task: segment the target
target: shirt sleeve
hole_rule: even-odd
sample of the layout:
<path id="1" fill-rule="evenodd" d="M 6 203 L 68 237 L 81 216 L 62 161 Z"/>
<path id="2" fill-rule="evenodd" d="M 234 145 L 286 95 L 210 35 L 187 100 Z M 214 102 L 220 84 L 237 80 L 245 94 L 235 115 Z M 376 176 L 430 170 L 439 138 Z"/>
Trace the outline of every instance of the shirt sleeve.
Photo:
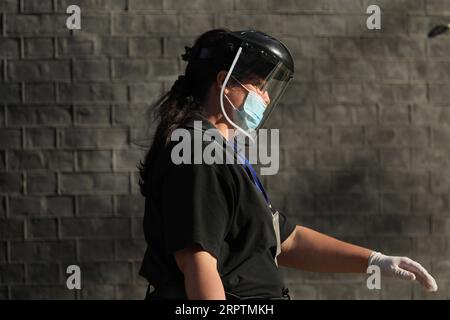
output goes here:
<path id="1" fill-rule="evenodd" d="M 288 216 L 282 212 L 279 212 L 279 216 L 280 234 L 280 239 L 281 243 L 283 243 L 295 229 L 296 225 Z"/>
<path id="2" fill-rule="evenodd" d="M 164 180 L 162 194 L 162 204 L 165 250 L 167 255 L 195 244 L 199 245 L 218 259 L 221 245 L 226 235 L 227 228 L 231 220 L 233 209 L 233 194 L 229 184 L 213 165 L 202 164 L 182 164 L 178 165 L 171 165 Z"/>

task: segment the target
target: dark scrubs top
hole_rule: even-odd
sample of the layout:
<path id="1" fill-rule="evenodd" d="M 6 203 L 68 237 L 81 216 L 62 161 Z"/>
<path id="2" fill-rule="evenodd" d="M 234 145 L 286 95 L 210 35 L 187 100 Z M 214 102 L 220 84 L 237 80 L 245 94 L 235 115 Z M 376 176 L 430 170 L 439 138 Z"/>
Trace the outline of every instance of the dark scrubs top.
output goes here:
<path id="1" fill-rule="evenodd" d="M 234 161 L 234 164 L 174 164 L 171 160 L 171 150 L 177 142 L 171 142 L 159 154 L 151 170 L 151 182 L 145 204 L 144 231 L 148 246 L 142 264 L 140 272 L 158 292 L 158 288 L 172 288 L 160 290 L 159 298 L 186 298 L 184 287 L 184 276 L 176 265 L 173 252 L 197 244 L 217 258 L 217 266 L 226 292 L 243 297 L 281 297 L 284 286 L 279 270 L 274 260 L 276 248 L 276 239 L 272 222 L 272 214 L 261 192 L 254 184 L 243 165 Z M 279 220 L 280 228 L 280 238 L 282 243 L 293 231 L 296 225 L 280 212 Z M 184 126 L 193 137 L 194 129 L 193 120 L 202 121 L 202 130 L 211 129 L 218 130 L 205 118 L 197 114 Z M 203 148 L 212 142 L 203 142 Z"/>

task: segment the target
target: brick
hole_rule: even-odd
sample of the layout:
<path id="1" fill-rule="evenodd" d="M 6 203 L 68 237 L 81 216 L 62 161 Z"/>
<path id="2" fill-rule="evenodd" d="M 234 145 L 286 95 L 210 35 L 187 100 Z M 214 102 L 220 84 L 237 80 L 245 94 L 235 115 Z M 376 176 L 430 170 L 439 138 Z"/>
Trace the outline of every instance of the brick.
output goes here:
<path id="1" fill-rule="evenodd" d="M 109 62 L 106 60 L 80 60 L 80 59 L 75 62 L 74 71 L 74 78 L 81 80 L 108 80 L 110 77 Z"/>
<path id="2" fill-rule="evenodd" d="M 363 170 L 341 170 L 335 172 L 332 177 L 332 189 L 341 194 L 355 193 L 368 192 L 374 191 L 376 187 L 376 182 L 372 180 L 372 176 L 368 176 Z"/>
<path id="3" fill-rule="evenodd" d="M 443 253 L 447 251 L 447 238 L 440 236 L 436 236 L 432 236 L 424 237 L 417 237 L 414 239 L 414 243 L 417 254 L 424 257 L 429 256 L 433 257 L 434 256 L 438 256 Z"/>
<path id="4" fill-rule="evenodd" d="M 165 5 L 165 10 L 175 10 L 184 12 L 189 11 L 204 12 L 202 11 L 211 12 L 218 12 L 220 13 L 233 10 L 233 1 L 229 0 L 219 0 L 213 3 L 209 1 L 205 0 L 197 0 L 190 6 L 186 6 L 186 3 L 181 0 L 166 0 Z"/>
<path id="5" fill-rule="evenodd" d="M 423 124 L 428 125 L 445 125 L 450 124 L 450 110 L 445 107 L 438 107 L 430 105 L 414 105 L 412 108 L 412 120 L 414 124 L 423 125 Z"/>
<path id="6" fill-rule="evenodd" d="M 448 57 L 448 53 L 450 49 L 450 43 L 446 41 L 434 41 L 429 43 L 428 52 L 430 57 L 433 58 L 446 58 Z"/>
<path id="7" fill-rule="evenodd" d="M 178 27 L 178 19 L 176 15 L 148 15 L 126 14 L 115 15 L 113 22 L 113 32 L 117 34 L 140 34 L 145 35 L 152 34 L 160 36 L 165 35 L 173 34 L 177 33 Z"/>
<path id="8" fill-rule="evenodd" d="M 432 233 L 436 235 L 443 235 L 448 236 L 448 235 L 450 231 L 450 219 L 448 218 L 433 217 L 432 220 Z"/>
<path id="9" fill-rule="evenodd" d="M 413 208 L 414 214 L 428 214 L 433 215 L 444 216 L 450 213 L 450 197 L 445 194 L 416 194 L 413 198 Z M 437 217 L 437 221 L 439 221 Z"/>
<path id="10" fill-rule="evenodd" d="M 116 240 L 116 256 L 117 260 L 122 261 L 141 261 L 147 247 L 146 241 L 140 240 L 130 240 L 127 239 L 123 240 Z"/>
<path id="11" fill-rule="evenodd" d="M 5 284 L 11 284 L 9 285 L 24 283 L 25 281 L 25 273 L 24 266 L 21 264 L 10 264 L 6 265 L 0 264 L 0 283 Z"/>
<path id="12" fill-rule="evenodd" d="M 404 214 L 407 215 L 411 213 L 411 196 L 406 194 L 389 193 L 382 196 L 382 208 L 381 213 L 388 215 L 400 215 Z"/>
<path id="13" fill-rule="evenodd" d="M 130 39 L 130 55 L 134 57 L 161 57 L 162 53 L 162 46 L 163 40 L 160 38 L 151 38 L 143 37 L 141 38 L 134 38 Z"/>
<path id="14" fill-rule="evenodd" d="M 350 195 L 328 196 L 327 195 L 323 196 L 321 195 L 317 204 L 317 212 L 322 215 L 346 215 L 350 212 L 356 216 L 366 216 L 376 214 L 378 206 L 376 201 L 378 200 L 376 196 L 371 194 L 357 193 L 353 193 Z"/>
<path id="15" fill-rule="evenodd" d="M 63 218 L 61 221 L 61 236 L 64 238 L 68 238 L 81 237 L 85 239 L 100 238 L 106 238 L 110 239 L 121 238 L 125 238 L 130 236 L 130 220 L 127 218 Z"/>
<path id="16" fill-rule="evenodd" d="M 0 58 L 8 57 L 9 58 L 17 58 L 19 57 L 20 49 L 20 43 L 18 39 L 12 38 L 0 38 Z"/>
<path id="17" fill-rule="evenodd" d="M 285 192 L 293 189 L 298 190 L 298 192 L 306 193 L 309 192 L 327 192 L 330 188 L 330 179 L 329 174 L 325 172 L 304 171 L 302 172 L 297 172 L 294 174 L 278 173 L 277 175 L 271 176 L 268 180 L 268 189 L 276 191 Z"/>
<path id="18" fill-rule="evenodd" d="M 147 106 L 157 100 L 162 95 L 161 84 L 159 83 L 152 82 L 148 83 L 137 83 L 130 85 L 130 98 L 132 102 L 143 102 L 147 103 Z M 125 115 L 121 114 L 120 118 L 123 118 Z M 116 120 L 120 117 L 116 116 Z"/>
<path id="19" fill-rule="evenodd" d="M 450 85 L 442 84 L 434 84 L 429 86 L 429 93 L 430 97 L 429 100 L 434 103 L 443 103 L 448 104 L 450 100 Z"/>
<path id="20" fill-rule="evenodd" d="M 135 239 L 144 239 L 143 222 L 143 217 L 136 217 L 132 219 L 132 238 Z"/>
<path id="21" fill-rule="evenodd" d="M 0 171 L 6 171 L 6 164 L 5 157 L 5 153 L 4 151 L 0 151 Z"/>
<path id="22" fill-rule="evenodd" d="M 83 300 L 113 300 L 115 297 L 114 291 L 114 286 L 112 285 L 85 285 L 87 286 L 83 286 L 83 291 L 82 289 L 81 295 Z"/>
<path id="23" fill-rule="evenodd" d="M 0 11 L 5 12 L 18 12 L 19 10 L 19 0 L 5 0 L 0 3 Z"/>
<path id="24" fill-rule="evenodd" d="M 342 58 L 361 58 L 363 54 L 362 48 L 361 39 L 355 38 L 340 38 L 335 39 L 331 39 L 331 43 L 330 48 L 333 57 Z"/>
<path id="25" fill-rule="evenodd" d="M 6 262 L 8 258 L 7 255 L 7 243 L 6 241 L 2 241 L 1 243 L 0 241 L 0 262 Z"/>
<path id="26" fill-rule="evenodd" d="M 410 70 L 411 79 L 416 80 L 444 81 L 448 82 L 450 79 L 449 73 L 450 71 L 450 62 L 440 61 L 436 62 L 432 61 L 427 62 L 423 61 L 417 61 L 410 65 L 411 71 Z"/>
<path id="27" fill-rule="evenodd" d="M 88 14 L 84 14 L 82 19 L 81 20 L 81 30 L 84 32 L 96 34 L 96 35 L 100 34 L 102 35 L 111 33 L 110 32 L 110 15 L 108 14 L 98 14 L 94 15 Z"/>
<path id="28" fill-rule="evenodd" d="M 56 144 L 56 137 L 55 130 L 51 128 L 27 128 L 25 131 L 25 146 L 32 148 L 54 148 Z"/>
<path id="29" fill-rule="evenodd" d="M 30 219 L 27 225 L 28 239 L 56 239 L 58 236 L 58 231 L 57 220 L 53 218 L 49 219 Z"/>
<path id="30" fill-rule="evenodd" d="M 439 194 L 448 193 L 450 189 L 450 179 L 447 175 L 443 175 L 442 172 L 432 172 L 431 175 L 431 191 L 434 193 Z"/>
<path id="31" fill-rule="evenodd" d="M 442 126 L 438 126 L 440 127 L 435 127 L 431 129 L 432 140 L 432 144 L 435 146 L 447 146 L 448 144 L 448 138 L 450 134 L 450 129 L 446 127 Z"/>
<path id="32" fill-rule="evenodd" d="M 149 113 L 150 107 L 146 104 L 135 104 L 131 105 L 114 105 L 114 123 L 122 125 L 129 125 L 133 127 L 140 125 L 148 124 Z M 149 88 L 150 91 L 152 86 L 146 86 L 142 85 L 141 87 L 143 91 L 145 88 Z M 137 94 L 140 90 L 136 90 Z M 152 99 L 155 99 L 154 95 Z M 145 100 L 144 98 L 141 100 Z M 147 95 L 150 96 L 150 94 Z"/>
<path id="33" fill-rule="evenodd" d="M 41 197 L 35 196 L 15 196 L 10 198 L 10 208 L 11 216 L 30 216 L 34 217 L 45 216 L 69 216 L 73 215 L 73 201 L 70 197 L 58 196 Z"/>
<path id="34" fill-rule="evenodd" d="M 31 173 L 27 174 L 26 182 L 27 190 L 27 194 L 51 194 L 56 192 L 57 185 L 56 174 L 49 172 L 47 173 Z"/>
<path id="35" fill-rule="evenodd" d="M 364 142 L 364 133 L 362 128 L 358 127 L 336 127 L 338 128 L 333 128 L 333 141 L 335 144 L 342 145 L 362 145 Z"/>
<path id="36" fill-rule="evenodd" d="M 75 300 L 75 294 L 74 290 L 69 290 L 64 286 L 60 285 L 54 286 L 41 286 L 43 285 L 35 286 L 27 285 L 25 286 L 15 286 L 11 288 L 11 298 L 17 300 L 56 300 L 54 299 L 63 300 Z"/>
<path id="37" fill-rule="evenodd" d="M 11 242 L 11 261 L 40 262 L 73 262 L 76 258 L 75 241 L 59 241 L 37 241 L 15 242 Z"/>
<path id="38" fill-rule="evenodd" d="M 381 165 L 386 168 L 409 168 L 411 161 L 411 153 L 409 149 L 398 147 L 384 147 L 380 149 L 380 153 Z"/>
<path id="39" fill-rule="evenodd" d="M 98 0 L 94 1 L 86 0 L 57 0 L 56 2 L 58 10 L 65 11 L 68 6 L 74 4 L 78 5 L 82 10 L 91 11 L 121 11 L 127 9 L 127 0 Z"/>
<path id="40" fill-rule="evenodd" d="M 107 36 L 109 37 L 101 37 L 97 43 L 97 52 L 101 55 L 112 57 L 120 57 L 128 55 L 128 41 L 126 37 Z"/>
<path id="41" fill-rule="evenodd" d="M 431 169 L 446 168 L 448 161 L 448 151 L 441 149 L 432 149 L 414 148 L 412 154 L 412 163 L 414 167 L 421 169 Z"/>
<path id="42" fill-rule="evenodd" d="M 132 278 L 131 269 L 129 264 L 124 262 L 115 262 L 113 263 L 86 263 L 80 264 L 80 267 L 83 272 L 83 282 L 87 284 L 121 284 L 130 283 Z"/>
<path id="43" fill-rule="evenodd" d="M 275 12 L 289 13 L 298 12 L 329 12 L 333 7 L 333 1 L 327 0 L 321 0 L 317 1 L 309 0 L 298 2 L 294 0 L 284 1 L 280 3 L 274 0 L 269 0 L 267 5 L 269 10 Z"/>
<path id="44" fill-rule="evenodd" d="M 138 11 L 145 10 L 151 10 L 158 11 L 163 9 L 163 0 L 129 0 L 128 4 L 128 8 L 130 11 L 133 10 L 140 10 Z"/>
<path id="45" fill-rule="evenodd" d="M 145 297 L 147 288 L 148 287 L 144 284 L 140 285 L 121 285 L 117 286 L 117 299 L 137 300 L 141 300 Z"/>
<path id="46" fill-rule="evenodd" d="M 26 12 L 38 13 L 39 12 L 52 12 L 53 9 L 52 0 L 42 0 L 38 2 L 32 2 L 26 1 L 24 2 L 23 11 Z"/>
<path id="47" fill-rule="evenodd" d="M 0 95 L 2 98 L 2 102 L 5 103 L 17 103 L 21 101 L 21 88 L 19 84 L 0 84 Z"/>
<path id="48" fill-rule="evenodd" d="M 428 14 L 436 14 L 441 15 L 444 13 L 450 13 L 450 5 L 447 1 L 443 0 L 434 0 L 432 1 L 426 1 L 426 10 Z"/>
<path id="49" fill-rule="evenodd" d="M 379 180 L 380 190 L 384 191 L 393 192 L 397 192 L 401 191 L 405 193 L 412 192 L 427 192 L 429 183 L 428 182 L 428 176 L 427 172 L 411 172 L 405 171 L 403 172 L 399 170 L 395 171 L 390 170 L 386 170 L 378 175 Z"/>
<path id="50" fill-rule="evenodd" d="M 80 196 L 78 202 L 78 215 L 83 216 L 111 216 L 113 212 L 113 206 L 112 197 L 108 195 L 88 195 L 84 196 Z"/>
<path id="51" fill-rule="evenodd" d="M 285 37 L 283 41 L 289 49 L 294 57 L 301 58 L 328 58 L 332 51 L 337 57 L 339 53 L 332 50 L 331 51 L 329 41 L 327 38 L 315 37 L 314 38 L 308 37 L 301 37 L 300 38 L 298 34 L 296 37 Z"/>
<path id="52" fill-rule="evenodd" d="M 60 151 L 31 151 L 27 150 L 22 151 L 17 150 L 9 153 L 9 166 L 10 170 L 28 170 L 59 169 L 69 171 L 73 171 L 73 156 L 72 152 Z"/>
<path id="53" fill-rule="evenodd" d="M 109 240 L 81 240 L 79 243 L 80 257 L 80 261 L 87 262 L 110 261 L 114 260 L 114 246 L 113 241 Z"/>
<path id="54" fill-rule="evenodd" d="M 395 5 L 392 1 L 386 0 L 363 0 L 362 3 L 363 8 L 367 8 L 369 5 L 374 4 L 379 5 L 382 12 L 397 13 L 401 14 L 410 13 L 424 13 L 424 8 L 425 8 L 423 0 L 399 0 L 395 2 Z"/>
<path id="55" fill-rule="evenodd" d="M 214 28 L 214 17 L 208 14 L 199 15 L 201 14 L 194 15 L 183 15 L 181 19 L 181 35 L 188 35 L 195 36 L 203 33 Z"/>
<path id="56" fill-rule="evenodd" d="M 9 194 L 14 193 L 18 193 L 22 191 L 22 178 L 21 174 L 11 173 L 0 173 L 0 193 L 7 193 Z"/>
<path id="57" fill-rule="evenodd" d="M 140 195 L 116 195 L 117 210 L 117 214 L 123 216 L 142 216 L 144 212 L 145 206 L 145 199 Z"/>
<path id="58" fill-rule="evenodd" d="M 104 107 L 98 106 L 94 106 L 94 107 L 82 105 L 82 106 L 77 105 L 75 108 L 75 120 L 77 124 L 84 125 L 100 124 L 109 125 L 111 122 L 111 111 L 109 106 Z"/>
<path id="59" fill-rule="evenodd" d="M 55 102 L 55 88 L 53 83 L 25 83 L 25 101 L 33 103 L 46 102 Z"/>
<path id="60" fill-rule="evenodd" d="M 146 153 L 142 150 L 134 149 L 121 149 L 115 151 L 115 167 L 119 169 L 135 169 L 138 164 L 139 160 L 143 159 Z"/>
<path id="61" fill-rule="evenodd" d="M 386 215 L 386 216 L 377 217 L 373 219 L 373 223 L 370 225 L 371 233 L 376 234 L 382 236 L 397 236 L 400 234 L 404 236 L 419 236 L 428 235 L 430 231 L 430 221 L 428 217 L 419 216 L 414 218 L 406 219 L 401 216 L 390 216 Z"/>
<path id="62" fill-rule="evenodd" d="M 60 179 L 60 184 L 61 192 L 69 194 L 91 194 L 92 192 L 115 193 L 121 194 L 122 193 L 127 193 L 129 189 L 129 178 L 128 174 L 120 173 L 113 174 L 111 173 L 73 174 L 66 173 L 68 174 L 61 174 Z"/>
<path id="63" fill-rule="evenodd" d="M 368 127 L 366 133 L 367 131 L 367 140 L 370 145 L 390 146 L 424 146 L 428 145 L 429 140 L 429 136 L 427 128 L 415 127 L 386 127 Z"/>
<path id="64" fill-rule="evenodd" d="M 32 284 L 61 284 L 60 277 L 60 269 L 58 264 L 52 263 L 31 263 L 27 265 L 27 283 Z"/>
<path id="65" fill-rule="evenodd" d="M 361 123 L 360 118 L 367 118 L 367 113 L 370 112 L 370 108 L 352 107 L 338 105 L 336 106 L 325 105 L 321 105 L 316 107 L 316 119 L 319 124 L 328 124 L 343 125 L 356 124 Z"/>
<path id="66" fill-rule="evenodd" d="M 418 58 L 425 57 L 425 40 L 418 38 L 395 37 L 391 38 L 370 37 L 361 39 L 362 49 L 364 56 L 376 58 Z"/>
<path id="67" fill-rule="evenodd" d="M 4 149 L 11 148 L 21 148 L 22 143 L 21 140 L 21 130 L 19 129 L 0 129 L 0 148 Z"/>
<path id="68" fill-rule="evenodd" d="M 66 105 L 49 106 L 43 105 L 9 105 L 7 109 L 7 120 L 9 126 L 45 125 L 60 126 L 70 125 L 72 122 L 72 111 L 70 106 Z"/>
<path id="69" fill-rule="evenodd" d="M 70 147 L 78 148 L 89 147 L 118 147 L 126 145 L 128 141 L 128 134 L 126 128 L 106 128 L 104 129 L 82 128 L 65 129 L 61 141 L 63 146 Z"/>
<path id="70" fill-rule="evenodd" d="M 76 84 L 62 83 L 59 86 L 59 93 L 61 101 L 74 102 L 82 102 L 105 101 L 127 101 L 127 89 L 125 85 L 119 84 L 110 84 L 102 83 L 84 84 L 80 83 Z"/>
<path id="71" fill-rule="evenodd" d="M 280 145 L 285 146 L 291 145 L 302 146 L 320 146 L 329 145 L 331 141 L 331 132 L 329 128 L 323 127 L 310 128 L 304 127 L 306 128 L 292 129 L 285 129 L 280 131 Z"/>
<path id="72" fill-rule="evenodd" d="M 0 222 L 0 240 L 14 240 L 23 239 L 24 237 L 24 221 L 20 219 L 1 219 Z"/>
<path id="73" fill-rule="evenodd" d="M 340 150 L 332 149 L 325 149 L 321 150 L 317 150 L 316 152 L 317 166 L 321 168 L 340 168 L 344 167 L 347 162 L 346 159 L 346 155 L 345 150 L 339 149 Z"/>
<path id="74" fill-rule="evenodd" d="M 72 197 L 64 196 L 54 196 L 50 197 L 47 197 L 46 200 L 47 206 L 46 210 L 46 214 L 52 216 L 72 216 L 74 212 L 74 202 Z"/>
<path id="75" fill-rule="evenodd" d="M 62 57 L 73 57 L 92 56 L 94 53 L 94 45 L 96 40 L 91 37 L 85 36 L 80 36 L 74 35 L 68 38 L 62 37 L 58 38 L 56 43 L 58 55 Z"/>
<path id="76" fill-rule="evenodd" d="M 6 197 L 0 197 L 0 218 L 6 218 L 7 212 Z M 1 248 L 1 243 L 0 246 Z"/>
<path id="77" fill-rule="evenodd" d="M 133 79 L 138 80 L 144 80 L 150 78 L 150 66 L 148 60 L 138 59 L 134 59 L 132 60 L 118 60 L 114 61 L 113 66 L 113 77 L 117 79 L 124 80 L 129 80 Z"/>
<path id="78" fill-rule="evenodd" d="M 369 30 L 366 25 L 367 15 L 360 16 L 356 15 L 352 15 L 345 17 L 346 23 L 346 34 L 354 36 L 365 35 L 377 36 L 378 35 L 387 35 L 391 36 L 394 35 L 401 36 L 406 35 L 408 31 L 409 23 L 408 16 L 403 14 L 382 14 L 382 30 Z"/>
<path id="79" fill-rule="evenodd" d="M 112 167 L 112 156 L 111 151 L 99 151 L 79 151 L 77 154 L 77 162 L 78 170 L 85 171 L 93 170 L 98 171 L 109 171 Z"/>
<path id="80" fill-rule="evenodd" d="M 297 34 L 306 35 L 312 35 L 307 33 L 294 24 L 288 24 L 288 20 L 292 22 L 293 19 L 287 19 L 281 15 L 269 14 L 224 14 L 226 13 L 219 15 L 217 24 L 221 26 L 226 26 L 232 30 L 242 30 L 251 28 L 257 30 L 262 30 L 274 36 L 283 34 L 284 35 L 293 35 L 291 28 L 297 28 L 296 30 Z M 311 26 L 308 30 L 312 30 Z"/>
<path id="81" fill-rule="evenodd" d="M 6 30 L 7 34 L 32 35 L 38 35 L 69 34 L 70 30 L 65 27 L 67 16 L 64 14 L 24 14 L 18 15 L 10 14 L 6 16 Z"/>
<path id="82" fill-rule="evenodd" d="M 394 124 L 404 125 L 409 124 L 410 114 L 408 105 L 392 105 L 389 104 L 380 106 L 380 122 L 383 124 L 393 125 Z"/>

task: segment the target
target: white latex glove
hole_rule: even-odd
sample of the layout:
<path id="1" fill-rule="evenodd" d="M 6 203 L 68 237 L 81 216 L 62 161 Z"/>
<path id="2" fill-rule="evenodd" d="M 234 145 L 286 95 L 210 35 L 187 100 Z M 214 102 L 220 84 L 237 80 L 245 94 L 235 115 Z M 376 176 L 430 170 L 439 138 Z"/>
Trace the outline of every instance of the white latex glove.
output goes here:
<path id="1" fill-rule="evenodd" d="M 369 258 L 368 265 L 377 265 L 380 269 L 382 275 L 390 276 L 406 280 L 418 280 L 422 286 L 426 288 L 429 291 L 437 291 L 438 287 L 435 280 L 421 264 L 407 257 L 387 256 L 374 251 Z"/>

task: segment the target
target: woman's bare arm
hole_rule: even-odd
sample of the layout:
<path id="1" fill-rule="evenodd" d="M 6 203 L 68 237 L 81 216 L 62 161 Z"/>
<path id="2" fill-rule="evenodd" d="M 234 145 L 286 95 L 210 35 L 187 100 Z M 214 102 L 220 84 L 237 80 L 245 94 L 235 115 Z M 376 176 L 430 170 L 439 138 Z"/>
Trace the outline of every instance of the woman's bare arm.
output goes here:
<path id="1" fill-rule="evenodd" d="M 341 241 L 308 228 L 297 225 L 292 234 L 282 243 L 281 252 L 278 258 L 279 265 L 295 268 L 307 271 L 324 272 L 346 272 L 365 273 L 368 266 L 368 260 L 372 250 Z"/>
<path id="2" fill-rule="evenodd" d="M 196 245 L 179 251 L 174 254 L 176 262 L 179 268 L 184 275 L 186 295 L 187 294 L 189 300 L 225 300 L 225 294 L 223 285 L 217 269 L 217 261 L 215 257 L 208 252 L 203 250 L 201 246 Z"/>

